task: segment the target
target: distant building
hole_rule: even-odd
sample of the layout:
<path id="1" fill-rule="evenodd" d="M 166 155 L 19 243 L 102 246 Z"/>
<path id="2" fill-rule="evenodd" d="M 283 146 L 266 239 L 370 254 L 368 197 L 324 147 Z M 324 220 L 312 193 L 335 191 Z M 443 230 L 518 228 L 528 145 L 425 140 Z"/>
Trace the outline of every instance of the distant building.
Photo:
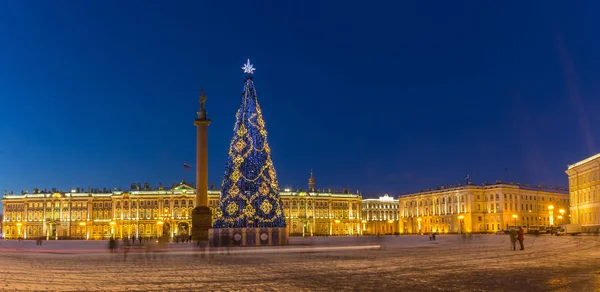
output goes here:
<path id="1" fill-rule="evenodd" d="M 385 195 L 376 199 L 363 199 L 362 203 L 363 209 L 363 234 L 396 234 L 398 231 L 398 220 L 399 216 L 398 205 L 398 200 L 390 197 L 387 193 Z"/>
<path id="2" fill-rule="evenodd" d="M 600 210 L 600 153 L 568 166 L 567 172 L 569 181 L 570 205 L 569 207 L 571 216 L 570 221 L 575 224 L 582 224 L 582 232 L 596 232 L 600 231 L 600 220 L 599 216 Z"/>
<path id="3" fill-rule="evenodd" d="M 457 233 L 464 232 L 489 233 L 508 229 L 512 226 L 524 226 L 532 229 L 557 225 L 561 222 L 557 222 L 560 209 L 564 211 L 562 222 L 567 224 L 569 199 L 566 189 L 557 188 L 516 184 L 497 181 L 495 184 L 473 185 L 471 184 L 439 187 L 434 190 L 427 190 L 399 197 L 399 212 L 400 216 L 399 229 L 402 234 L 437 232 L 442 233 Z"/>
<path id="4" fill-rule="evenodd" d="M 187 235 L 191 229 L 191 213 L 195 205 L 195 188 L 183 182 L 168 189 L 151 187 L 147 184 L 132 184 L 130 191 L 112 190 L 91 190 L 75 189 L 70 192 L 44 191 L 35 189 L 33 193 L 13 194 L 5 194 L 2 201 L 4 217 L 2 224 L 6 238 L 27 238 L 42 236 L 48 238 L 106 239 L 112 236 L 119 238 L 135 236 L 149 237 Z M 339 192 L 323 191 L 308 192 L 285 189 L 280 194 L 284 208 L 288 232 L 293 235 L 353 235 L 361 233 L 361 204 L 362 198 L 360 194 L 351 194 L 344 190 Z M 220 190 L 208 190 L 209 207 L 214 211 L 218 208 Z"/>

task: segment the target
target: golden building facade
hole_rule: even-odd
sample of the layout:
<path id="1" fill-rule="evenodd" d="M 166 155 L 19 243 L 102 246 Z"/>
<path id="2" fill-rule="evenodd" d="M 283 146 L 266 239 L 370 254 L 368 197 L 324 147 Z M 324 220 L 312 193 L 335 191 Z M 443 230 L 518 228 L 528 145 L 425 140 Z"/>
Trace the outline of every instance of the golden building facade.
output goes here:
<path id="1" fill-rule="evenodd" d="M 599 216 L 600 210 L 600 154 L 597 154 L 569 166 L 566 172 L 568 176 L 569 182 L 570 205 L 569 207 L 571 215 L 570 219 L 573 224 L 580 224 L 582 227 L 582 232 L 600 232 L 600 220 Z"/>
<path id="2" fill-rule="evenodd" d="M 363 215 L 363 233 L 372 235 L 377 234 L 386 235 L 397 234 L 399 225 L 399 217 L 398 200 L 386 194 L 385 195 L 376 199 L 363 199 L 362 203 Z"/>
<path id="3" fill-rule="evenodd" d="M 361 229 L 362 212 L 361 211 L 361 203 L 362 199 L 360 194 L 321 192 L 294 192 L 287 190 L 280 193 L 284 209 L 286 221 L 286 227 L 290 235 L 301 235 L 305 236 L 322 235 L 358 235 L 362 234 Z"/>
<path id="4" fill-rule="evenodd" d="M 160 188 L 152 189 L 145 183 L 143 189 L 139 184 L 130 191 L 103 191 L 97 190 L 85 192 L 79 189 L 68 192 L 48 192 L 36 191 L 19 195 L 5 194 L 3 200 L 3 215 L 2 225 L 4 238 L 27 238 L 42 237 L 55 239 L 64 238 L 91 239 L 107 239 L 113 236 L 118 238 L 127 237 L 149 237 L 187 235 L 191 232 L 191 213 L 195 205 L 195 188 L 183 183 L 168 189 Z M 279 194 L 283 202 L 288 232 L 293 235 L 350 235 L 360 233 L 361 211 L 361 196 L 356 194 L 321 192 L 298 192 L 284 191 Z M 220 192 L 216 190 L 208 190 L 209 205 L 213 211 L 218 207 Z"/>
<path id="5" fill-rule="evenodd" d="M 508 229 L 512 226 L 523 226 L 532 229 L 542 226 L 551 226 L 560 224 L 559 219 L 566 223 L 568 214 L 569 198 L 566 189 L 505 183 L 497 181 L 496 184 L 472 185 L 474 184 L 441 187 L 399 197 L 399 229 L 401 234 L 428 233 L 432 232 L 447 233 L 491 233 Z"/>

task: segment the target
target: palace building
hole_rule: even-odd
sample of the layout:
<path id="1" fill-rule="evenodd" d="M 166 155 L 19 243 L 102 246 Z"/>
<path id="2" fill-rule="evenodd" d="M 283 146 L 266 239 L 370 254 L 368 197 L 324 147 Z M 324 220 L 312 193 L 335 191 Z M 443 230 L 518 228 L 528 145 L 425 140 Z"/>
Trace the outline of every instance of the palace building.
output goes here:
<path id="1" fill-rule="evenodd" d="M 12 194 L 5 194 L 3 200 L 3 217 L 2 224 L 5 239 L 42 237 L 51 238 L 106 239 L 112 236 L 118 238 L 135 236 L 150 237 L 188 235 L 191 230 L 191 213 L 195 204 L 195 188 L 183 182 L 168 189 L 162 187 L 152 188 L 146 183 L 142 186 L 133 184 L 129 191 L 111 190 L 92 190 L 84 191 L 78 188 L 68 192 L 34 190 L 34 193 Z M 288 233 L 292 235 L 352 235 L 361 234 L 361 204 L 362 198 L 360 194 L 351 194 L 346 191 L 335 192 L 314 190 L 314 178 L 311 177 L 312 187 L 309 191 L 293 191 L 286 189 L 280 193 L 284 209 Z M 208 190 L 209 206 L 215 214 L 218 207 L 220 190 Z"/>
<path id="2" fill-rule="evenodd" d="M 596 232 L 600 231 L 600 220 L 599 216 L 600 210 L 600 154 L 597 154 L 569 166 L 566 172 L 568 176 L 569 182 L 570 206 L 571 222 L 575 224 L 581 224 L 582 228 L 582 232 Z"/>
<path id="3" fill-rule="evenodd" d="M 553 226 L 568 222 L 568 216 L 569 196 L 566 189 L 539 186 L 533 187 L 526 185 L 496 182 L 495 184 L 474 185 L 469 182 L 465 185 L 444 186 L 399 197 L 399 229 L 401 234 L 427 233 L 431 232 L 448 233 L 490 233 L 508 229 L 512 226 L 523 226 L 534 229 L 543 226 Z"/>
<path id="4" fill-rule="evenodd" d="M 398 221 L 399 215 L 398 204 L 398 200 L 386 194 L 385 195 L 376 199 L 363 199 L 362 203 L 363 217 L 363 234 L 398 234 Z"/>

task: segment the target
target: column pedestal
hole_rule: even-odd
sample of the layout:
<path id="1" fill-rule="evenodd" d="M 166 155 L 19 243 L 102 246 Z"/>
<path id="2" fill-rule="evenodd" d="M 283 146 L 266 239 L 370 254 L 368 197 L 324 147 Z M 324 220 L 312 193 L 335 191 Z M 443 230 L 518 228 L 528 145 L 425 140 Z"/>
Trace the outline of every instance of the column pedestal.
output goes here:
<path id="1" fill-rule="evenodd" d="M 212 226 L 211 227 L 211 223 L 212 214 L 210 208 L 206 206 L 198 206 L 192 210 L 192 236 L 194 241 L 208 241 L 209 237 L 209 230 Z"/>

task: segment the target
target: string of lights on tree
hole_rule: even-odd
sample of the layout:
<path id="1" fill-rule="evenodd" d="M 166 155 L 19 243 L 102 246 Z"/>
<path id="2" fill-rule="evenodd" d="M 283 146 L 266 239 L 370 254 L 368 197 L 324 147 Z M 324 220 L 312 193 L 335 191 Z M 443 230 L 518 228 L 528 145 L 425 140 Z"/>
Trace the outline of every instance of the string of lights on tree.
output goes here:
<path id="1" fill-rule="evenodd" d="M 278 194 L 279 186 L 270 153 L 265 126 L 254 85 L 253 74 L 255 69 L 249 60 L 242 68 L 246 74 L 244 88 L 240 107 L 236 114 L 236 121 L 233 128 L 234 133 L 231 141 L 221 190 L 220 207 L 216 212 L 215 228 L 271 227 L 285 227 L 285 222 L 281 200 Z"/>

